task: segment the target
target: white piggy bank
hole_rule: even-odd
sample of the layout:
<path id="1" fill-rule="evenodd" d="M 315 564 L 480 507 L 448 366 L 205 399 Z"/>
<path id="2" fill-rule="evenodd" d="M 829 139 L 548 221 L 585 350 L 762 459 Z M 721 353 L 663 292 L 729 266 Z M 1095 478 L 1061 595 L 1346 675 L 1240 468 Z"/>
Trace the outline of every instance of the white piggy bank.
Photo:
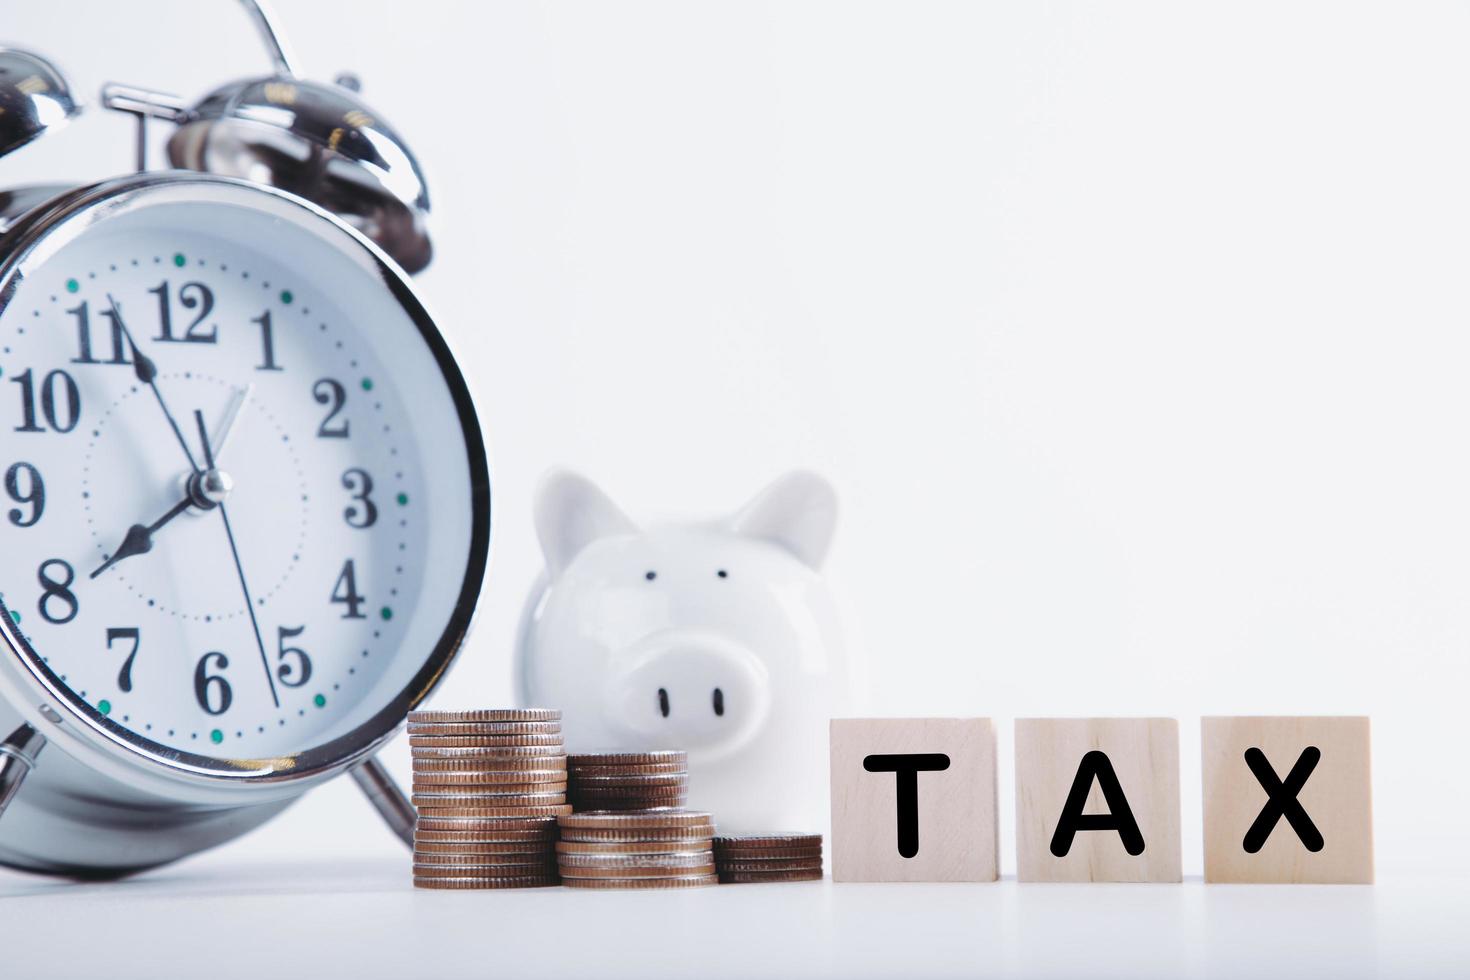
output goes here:
<path id="1" fill-rule="evenodd" d="M 689 807 L 713 811 L 722 834 L 817 830 L 827 826 L 828 720 L 846 707 L 848 679 L 836 608 L 819 572 L 836 526 L 836 494 L 827 482 L 811 473 L 793 472 L 779 479 L 729 519 L 709 523 L 639 528 L 589 480 L 567 472 L 548 475 L 538 492 L 534 519 L 548 568 L 530 595 L 521 623 L 517 663 L 519 691 L 525 704 L 561 707 L 568 751 L 686 749 L 690 768 Z"/>

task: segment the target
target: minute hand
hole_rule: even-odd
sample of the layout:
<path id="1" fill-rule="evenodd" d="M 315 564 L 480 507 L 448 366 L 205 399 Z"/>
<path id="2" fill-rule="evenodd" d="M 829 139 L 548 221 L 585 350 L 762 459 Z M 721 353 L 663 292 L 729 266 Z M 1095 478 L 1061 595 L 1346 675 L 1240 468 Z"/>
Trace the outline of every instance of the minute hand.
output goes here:
<path id="1" fill-rule="evenodd" d="M 149 386 L 152 391 L 191 467 L 196 473 L 201 471 L 190 448 L 167 405 L 156 383 L 157 368 L 153 361 L 140 350 L 124 322 L 117 304 L 110 292 L 107 297 L 113 317 L 121 330 L 131 349 L 135 376 L 142 383 Z"/>

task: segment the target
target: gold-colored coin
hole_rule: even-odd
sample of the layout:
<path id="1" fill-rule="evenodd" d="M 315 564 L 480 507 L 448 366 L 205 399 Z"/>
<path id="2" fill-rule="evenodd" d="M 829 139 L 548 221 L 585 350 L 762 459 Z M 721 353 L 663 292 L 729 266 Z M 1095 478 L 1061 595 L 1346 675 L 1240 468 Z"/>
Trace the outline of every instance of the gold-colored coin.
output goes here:
<path id="1" fill-rule="evenodd" d="M 458 711 L 440 710 L 419 710 L 408 713 L 408 721 L 415 723 L 558 721 L 563 717 L 560 709 L 538 708 L 515 708 L 511 709 L 482 709 Z"/>
<path id="2" fill-rule="evenodd" d="M 490 867 L 499 868 L 532 866 L 555 867 L 557 863 L 556 856 L 548 849 L 547 853 L 526 855 L 516 854 L 451 854 L 415 852 L 413 856 L 415 869 L 425 866 L 442 866 L 451 868 L 480 867 Z"/>
<path id="3" fill-rule="evenodd" d="M 407 727 L 409 735 L 428 736 L 500 736 L 523 735 L 559 735 L 562 731 L 561 722 L 491 722 L 449 723 L 416 723 L 410 722 Z"/>
<path id="4" fill-rule="evenodd" d="M 419 814 L 416 826 L 416 834 L 435 833 L 467 833 L 484 836 L 491 839 L 500 834 L 530 835 L 555 837 L 557 833 L 556 814 L 465 816 Z"/>
<path id="5" fill-rule="evenodd" d="M 741 849 L 721 848 L 717 843 L 714 848 L 714 852 L 719 860 L 739 861 L 790 860 L 821 859 L 823 852 L 821 847 L 809 848 L 757 848 Z"/>
<path id="6" fill-rule="evenodd" d="M 450 807 L 489 807 L 561 805 L 566 803 L 565 793 L 560 789 L 543 792 L 482 793 L 478 792 L 451 793 L 447 792 L 415 792 L 411 798 L 415 808 L 430 809 Z M 479 787 L 462 787 L 462 789 L 479 789 Z"/>
<path id="7" fill-rule="evenodd" d="M 610 766 L 664 764 L 676 764 L 687 767 L 687 753 L 682 750 L 657 750 L 645 752 L 574 753 L 568 759 L 573 766 Z"/>
<path id="8" fill-rule="evenodd" d="M 556 853 L 552 846 L 554 842 L 550 839 L 517 841 L 461 841 L 445 842 L 415 839 L 414 855 L 448 854 L 467 855 L 543 855 L 549 853 Z"/>
<path id="9" fill-rule="evenodd" d="M 538 887 L 555 886 L 561 883 L 559 877 L 554 875 L 499 877 L 445 877 L 421 875 L 414 875 L 414 885 L 419 888 L 434 889 L 465 890 Z"/>
<path id="10" fill-rule="evenodd" d="M 709 852 L 684 855 L 656 854 L 613 855 L 609 854 L 557 854 L 558 863 L 565 875 L 580 875 L 583 870 L 651 870 L 686 869 L 685 873 L 696 873 L 692 869 L 714 871 L 716 863 Z"/>
<path id="11" fill-rule="evenodd" d="M 466 856 L 472 858 L 477 857 L 481 860 L 458 860 L 428 861 L 423 858 L 441 858 L 445 855 L 414 855 L 413 873 L 420 875 L 435 875 L 461 877 L 501 877 L 519 875 L 546 875 L 559 873 L 556 862 L 538 859 L 533 857 L 514 861 L 498 861 L 492 864 L 482 859 L 486 856 Z M 491 855 L 490 858 L 506 858 L 512 855 Z"/>
<path id="12" fill-rule="evenodd" d="M 532 794 L 565 796 L 566 784 L 560 781 L 550 782 L 492 783 L 447 785 L 439 784 L 421 784 L 415 780 L 413 793 L 431 798 L 482 798 L 493 799 Z"/>
<path id="13" fill-rule="evenodd" d="M 566 802 L 563 794 L 548 794 L 543 796 L 524 795 L 493 797 L 472 797 L 459 800 L 441 797 L 427 798 L 415 795 L 410 799 L 421 816 L 479 816 L 502 817 L 529 816 L 557 816 L 564 810 L 575 813 L 575 808 Z M 481 811 L 498 811 L 493 813 Z"/>
<path id="14" fill-rule="evenodd" d="M 688 767 L 681 763 L 654 763 L 641 765 L 634 764 L 614 766 L 573 764 L 569 767 L 575 776 L 627 776 L 650 775 L 688 775 Z"/>
<path id="15" fill-rule="evenodd" d="M 414 844 L 416 848 L 426 849 L 430 848 L 445 852 L 487 852 L 510 853 L 520 852 L 529 853 L 554 852 L 555 837 L 525 838 L 510 837 L 506 834 L 476 833 L 455 834 L 449 839 L 442 839 L 454 832 L 418 831 L 415 836 Z"/>
<path id="16" fill-rule="evenodd" d="M 427 864 L 416 862 L 412 865 L 415 876 L 456 877 L 504 877 L 549 875 L 558 873 L 555 862 L 529 862 L 513 865 L 495 864 L 460 865 L 442 864 Z"/>
<path id="17" fill-rule="evenodd" d="M 565 787 L 568 781 L 566 771 L 555 769 L 518 769 L 507 771 L 475 771 L 425 772 L 415 771 L 412 778 L 415 786 L 533 786 L 553 784 Z"/>
<path id="18" fill-rule="evenodd" d="M 557 835 L 554 827 L 549 833 L 541 830 L 467 830 L 445 831 L 428 830 L 420 828 L 415 830 L 415 842 L 451 845 L 496 845 L 500 844 L 533 847 L 556 841 Z"/>
<path id="19" fill-rule="evenodd" d="M 647 813 L 662 808 L 672 809 L 688 801 L 682 797 L 674 797 L 655 799 L 597 797 L 591 798 L 574 795 L 570 795 L 567 800 L 573 807 L 574 812 L 616 812 Z"/>
<path id="20" fill-rule="evenodd" d="M 687 795 L 687 787 L 683 786 L 650 787 L 644 788 L 618 787 L 598 788 L 571 781 L 574 792 L 592 799 L 600 798 L 619 799 L 665 799 Z"/>
<path id="21" fill-rule="evenodd" d="M 440 799 L 459 797 L 488 800 L 488 805 L 521 805 L 547 802 L 562 803 L 569 802 L 566 798 L 566 785 L 562 783 L 516 784 L 470 784 L 466 785 L 422 784 L 415 781 L 413 791 L 415 796 L 422 796 L 427 799 Z M 554 800 L 544 799 L 528 799 L 528 797 L 554 797 Z"/>
<path id="22" fill-rule="evenodd" d="M 789 859 L 785 860 L 771 859 L 744 861 L 717 859 L 718 870 L 721 874 L 730 873 L 781 872 L 815 870 L 820 872 L 823 867 L 822 859 L 819 857 L 806 859 Z"/>
<path id="23" fill-rule="evenodd" d="M 562 840 L 555 842 L 556 853 L 571 855 L 595 855 L 604 854 L 627 855 L 647 854 L 652 855 L 708 855 L 712 853 L 708 838 L 683 838 L 669 841 L 597 841 L 589 842 Z"/>
<path id="24" fill-rule="evenodd" d="M 551 771 L 562 774 L 562 779 L 566 779 L 566 756 L 555 752 L 538 752 L 538 755 L 508 755 L 504 754 L 432 756 L 418 755 L 413 756 L 413 772 L 418 773 L 471 773 L 504 774 L 508 777 L 517 772 L 536 773 Z"/>
<path id="25" fill-rule="evenodd" d="M 658 889 L 711 886 L 719 884 L 720 880 L 716 874 L 657 878 L 564 878 L 561 883 L 570 888 L 600 889 Z"/>
<path id="26" fill-rule="evenodd" d="M 476 768 L 492 769 L 499 768 L 511 768 L 522 762 L 529 763 L 528 767 L 565 767 L 565 755 L 561 743 L 543 745 L 459 746 L 420 746 L 410 749 L 415 768 L 428 761 L 454 760 L 458 761 L 478 760 Z"/>
<path id="27" fill-rule="evenodd" d="M 653 879 L 676 877 L 686 877 L 692 875 L 717 874 L 717 869 L 711 861 L 709 864 L 669 868 L 645 867 L 607 868 L 573 867 L 562 865 L 558 870 L 564 880 L 573 879 L 583 880 L 592 879 L 602 880 Z"/>
<path id="28" fill-rule="evenodd" d="M 810 881 L 821 880 L 824 876 L 821 868 L 803 871 L 765 872 L 720 872 L 719 879 L 721 883 L 793 882 L 798 881 Z"/>
<path id="29" fill-rule="evenodd" d="M 685 787 L 688 783 L 688 773 L 678 773 L 635 775 L 587 775 L 585 771 L 573 772 L 572 778 L 578 785 L 588 788 L 629 789 L 637 789 L 671 787 Z"/>
<path id="30" fill-rule="evenodd" d="M 709 812 L 689 810 L 667 810 L 642 813 L 590 811 L 562 817 L 558 823 L 562 829 L 656 829 L 713 827 L 713 817 Z"/>
<path id="31" fill-rule="evenodd" d="M 626 812 L 647 813 L 659 809 L 677 809 L 688 801 L 682 797 L 665 798 L 660 800 L 618 799 L 603 798 L 591 799 L 569 797 L 568 802 L 572 804 L 574 812 Z"/>
<path id="32" fill-rule="evenodd" d="M 409 735 L 410 748 L 488 748 L 511 747 L 540 747 L 553 746 L 559 748 L 563 745 L 562 735 L 558 734 L 475 735 Z"/>
<path id="33" fill-rule="evenodd" d="M 773 834 L 742 836 L 719 836 L 714 839 L 716 847 L 741 848 L 821 847 L 823 842 L 822 834 L 800 833 L 780 833 Z"/>
<path id="34" fill-rule="evenodd" d="M 453 807 L 419 807 L 421 823 L 424 819 L 463 818 L 503 818 L 571 815 L 573 808 L 569 805 L 537 805 L 532 806 L 480 807 L 473 806 Z"/>
<path id="35" fill-rule="evenodd" d="M 629 829 L 563 828 L 560 832 L 560 837 L 563 842 L 586 843 L 704 843 L 712 839 L 713 827 L 698 828 L 633 828 Z"/>

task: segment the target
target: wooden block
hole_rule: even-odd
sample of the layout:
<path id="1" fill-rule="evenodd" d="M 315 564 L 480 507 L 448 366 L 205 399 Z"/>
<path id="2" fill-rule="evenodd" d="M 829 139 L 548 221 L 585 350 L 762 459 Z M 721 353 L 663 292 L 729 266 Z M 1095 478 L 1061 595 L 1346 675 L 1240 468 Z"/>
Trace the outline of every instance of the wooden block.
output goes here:
<path id="1" fill-rule="evenodd" d="M 997 881 L 998 874 L 997 771 L 995 727 L 990 719 L 835 719 L 831 721 L 832 869 L 834 881 Z"/>
<path id="2" fill-rule="evenodd" d="M 1114 719 L 1018 719 L 1015 727 L 1018 880 L 1037 882 L 1181 882 L 1178 721 L 1164 718 Z"/>
<path id="3" fill-rule="evenodd" d="M 1206 882 L 1332 883 L 1373 883 L 1373 857 L 1369 719 L 1365 717 L 1208 717 L 1201 719 L 1205 876 Z"/>

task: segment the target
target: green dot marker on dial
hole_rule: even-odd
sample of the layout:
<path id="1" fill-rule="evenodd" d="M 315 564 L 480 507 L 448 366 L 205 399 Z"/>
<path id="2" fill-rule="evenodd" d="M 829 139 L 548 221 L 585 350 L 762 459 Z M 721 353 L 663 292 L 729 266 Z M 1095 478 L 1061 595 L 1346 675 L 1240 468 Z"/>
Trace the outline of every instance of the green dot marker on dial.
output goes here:
<path id="1" fill-rule="evenodd" d="M 66 283 L 66 288 L 69 293 L 76 293 L 79 289 L 79 284 L 78 280 L 74 278 L 69 278 Z"/>
<path id="2" fill-rule="evenodd" d="M 211 741 L 216 744 L 222 743 L 224 736 L 223 732 L 218 729 L 213 729 L 210 734 Z"/>
<path id="3" fill-rule="evenodd" d="M 13 621 L 18 625 L 21 621 L 21 614 L 17 611 L 11 611 L 10 615 Z"/>
<path id="4" fill-rule="evenodd" d="M 381 618 L 386 621 L 392 619 L 393 611 L 390 607 L 384 606 L 380 612 Z"/>
<path id="5" fill-rule="evenodd" d="M 321 708 L 325 706 L 326 702 L 325 696 L 321 694 L 317 694 L 312 700 L 316 707 Z"/>
<path id="6" fill-rule="evenodd" d="M 294 297 L 291 291 L 287 290 L 282 290 L 280 294 L 280 299 L 282 303 L 288 305 L 293 302 Z"/>
<path id="7" fill-rule="evenodd" d="M 173 262 L 176 267 L 183 267 L 186 263 L 186 257 L 181 253 L 176 253 L 173 257 Z"/>
<path id="8" fill-rule="evenodd" d="M 408 495 L 405 493 L 399 493 L 396 498 L 399 505 L 405 507 L 408 503 Z"/>
<path id="9" fill-rule="evenodd" d="M 365 391 L 371 391 L 373 388 L 373 382 L 371 378 L 363 378 L 361 384 L 362 389 Z"/>
<path id="10" fill-rule="evenodd" d="M 98 710 L 104 715 L 110 714 L 112 706 L 109 700 L 103 699 L 98 702 Z"/>

